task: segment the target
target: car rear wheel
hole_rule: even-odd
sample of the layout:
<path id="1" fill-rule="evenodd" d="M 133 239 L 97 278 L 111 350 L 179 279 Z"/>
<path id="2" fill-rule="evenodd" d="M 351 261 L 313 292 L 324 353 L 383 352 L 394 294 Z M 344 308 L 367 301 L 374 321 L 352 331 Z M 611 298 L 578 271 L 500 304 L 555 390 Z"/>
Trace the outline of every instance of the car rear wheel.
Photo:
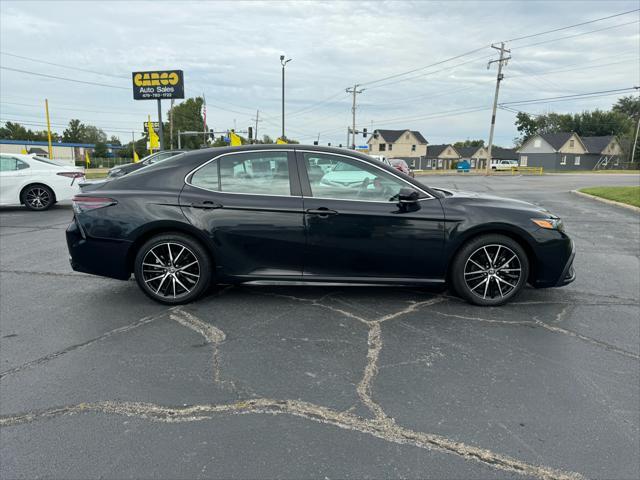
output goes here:
<path id="1" fill-rule="evenodd" d="M 52 190 L 48 186 L 37 184 L 27 186 L 23 191 L 21 198 L 23 204 L 29 209 L 35 211 L 41 211 L 46 210 L 52 206 L 55 202 L 55 198 Z"/>
<path id="2" fill-rule="evenodd" d="M 507 236 L 494 234 L 480 236 L 471 240 L 464 245 L 453 262 L 451 276 L 454 289 L 459 295 L 472 304 L 484 306 L 496 306 L 505 304 L 519 294 L 528 279 L 529 265 L 526 253 L 519 243 Z"/>
<path id="3" fill-rule="evenodd" d="M 175 305 L 188 303 L 197 299 L 207 290 L 211 281 L 211 261 L 204 247 L 198 242 L 189 236 L 177 233 L 169 233 L 156 236 L 145 243 L 139 250 L 135 259 L 134 270 L 136 281 L 144 293 L 151 298 L 161 303 Z"/>

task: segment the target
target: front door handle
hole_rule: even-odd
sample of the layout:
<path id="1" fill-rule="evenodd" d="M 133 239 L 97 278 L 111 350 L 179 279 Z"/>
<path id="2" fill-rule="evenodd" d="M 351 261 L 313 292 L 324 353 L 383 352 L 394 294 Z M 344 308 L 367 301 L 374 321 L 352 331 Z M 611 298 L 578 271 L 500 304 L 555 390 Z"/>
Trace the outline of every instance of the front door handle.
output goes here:
<path id="1" fill-rule="evenodd" d="M 317 215 L 321 217 L 327 217 L 331 215 L 335 215 L 339 213 L 335 210 L 329 209 L 325 207 L 321 207 L 317 209 L 307 209 L 305 212 L 308 214 Z"/>
<path id="2" fill-rule="evenodd" d="M 218 209 L 223 207 L 223 205 L 215 203 L 211 201 L 205 201 L 201 202 L 195 202 L 190 204 L 191 209 L 192 208 L 201 209 Z"/>

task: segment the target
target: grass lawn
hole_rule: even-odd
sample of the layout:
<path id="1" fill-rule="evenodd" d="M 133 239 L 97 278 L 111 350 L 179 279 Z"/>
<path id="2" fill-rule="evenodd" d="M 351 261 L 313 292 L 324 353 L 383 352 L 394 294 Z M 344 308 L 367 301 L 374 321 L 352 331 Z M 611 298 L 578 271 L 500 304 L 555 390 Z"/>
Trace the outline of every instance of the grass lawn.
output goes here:
<path id="1" fill-rule="evenodd" d="M 619 187 L 597 187 L 580 189 L 581 192 L 607 199 L 619 202 L 638 207 L 640 207 L 640 186 L 621 186 Z"/>
<path id="2" fill-rule="evenodd" d="M 88 180 L 106 178 L 108 172 L 105 168 L 104 172 L 102 169 L 88 169 L 86 170 L 85 171 L 85 178 Z"/>

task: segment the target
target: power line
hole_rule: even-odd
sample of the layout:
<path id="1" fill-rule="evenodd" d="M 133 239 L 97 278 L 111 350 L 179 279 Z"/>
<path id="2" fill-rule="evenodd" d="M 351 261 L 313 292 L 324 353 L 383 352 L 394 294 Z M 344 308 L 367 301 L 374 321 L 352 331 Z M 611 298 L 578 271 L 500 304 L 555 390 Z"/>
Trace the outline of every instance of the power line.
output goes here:
<path id="1" fill-rule="evenodd" d="M 484 45 L 481 47 L 440 61 L 439 61 L 432 64 L 413 69 L 408 71 L 396 74 L 391 75 L 375 80 L 367 82 L 363 82 L 359 85 L 365 86 L 385 81 L 391 79 L 403 76 L 438 65 L 460 58 L 476 53 L 489 47 L 489 45 Z"/>
<path id="2" fill-rule="evenodd" d="M 580 23 L 562 27 L 550 30 L 518 37 L 506 40 L 503 42 L 513 42 L 524 39 L 543 35 L 576 27 L 593 23 L 608 19 L 617 17 L 640 11 L 640 9 L 636 9 L 627 11 L 612 15 L 595 19 L 588 21 Z"/>
<path id="3" fill-rule="evenodd" d="M 615 94 L 630 91 L 636 89 L 633 87 L 626 88 L 584 93 L 580 94 L 568 95 L 526 100 L 504 102 L 500 103 L 500 106 L 520 104 L 527 104 L 544 103 L 554 101 L 558 101 L 568 99 L 576 99 L 593 96 L 603 96 Z"/>
<path id="4" fill-rule="evenodd" d="M 99 86 L 118 89 L 129 90 L 131 87 L 121 87 L 119 86 L 94 82 L 80 80 L 46 74 L 18 69 L 10 68 L 11 67 L 0 66 L 1 69 L 22 73 L 37 76 L 67 81 L 84 84 Z"/>
<path id="5" fill-rule="evenodd" d="M 124 79 L 130 80 L 130 77 L 126 76 L 118 75 L 96 71 L 88 69 L 61 64 L 56 63 L 20 55 L 18 55 L 2 51 L 0 51 L 0 55 L 3 55 L 39 63 L 55 66 L 62 68 L 90 73 L 103 76 L 107 76 L 115 78 Z"/>
<path id="6" fill-rule="evenodd" d="M 636 20 L 624 23 L 589 31 L 552 39 L 519 46 L 512 48 L 519 50 L 521 49 L 559 41 L 599 32 L 603 31 L 617 28 L 629 25 L 634 24 L 640 23 L 640 20 Z"/>

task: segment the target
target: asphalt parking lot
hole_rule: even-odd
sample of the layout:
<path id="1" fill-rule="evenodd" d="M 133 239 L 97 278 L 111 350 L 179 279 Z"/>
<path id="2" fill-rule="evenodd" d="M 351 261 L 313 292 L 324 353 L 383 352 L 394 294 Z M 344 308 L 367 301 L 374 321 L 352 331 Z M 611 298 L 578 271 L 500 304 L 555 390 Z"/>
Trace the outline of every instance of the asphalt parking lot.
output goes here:
<path id="1" fill-rule="evenodd" d="M 431 185 L 516 197 L 541 204 L 562 217 L 578 248 L 575 283 L 561 289 L 527 290 L 513 304 L 497 308 L 473 307 L 449 295 L 409 288 L 253 286 L 220 288 L 199 302 L 169 309 L 146 298 L 132 281 L 122 282 L 71 272 L 63 233 L 73 214 L 68 204 L 37 214 L 17 207 L 0 209 L 0 478 L 383 478 L 640 478 L 640 219 L 638 213 L 570 194 L 571 189 L 588 186 L 638 184 L 639 176 L 551 175 L 540 177 L 470 177 L 452 175 L 422 177 Z"/>

